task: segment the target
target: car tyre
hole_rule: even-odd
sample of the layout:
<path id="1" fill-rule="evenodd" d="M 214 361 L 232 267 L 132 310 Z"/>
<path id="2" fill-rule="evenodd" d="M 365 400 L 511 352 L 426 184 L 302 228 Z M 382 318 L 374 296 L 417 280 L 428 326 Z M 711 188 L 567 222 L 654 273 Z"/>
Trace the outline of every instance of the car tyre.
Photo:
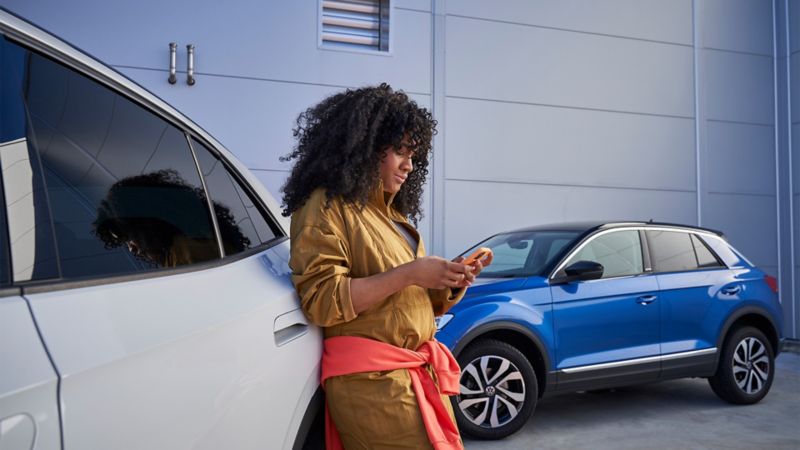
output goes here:
<path id="1" fill-rule="evenodd" d="M 450 397 L 460 432 L 467 437 L 480 440 L 493 440 L 505 438 L 518 431 L 528 420 L 534 411 L 538 397 L 538 386 L 535 373 L 529 361 L 518 349 L 504 342 L 490 339 L 484 339 L 471 344 L 461 353 L 457 359 L 462 371 L 460 379 L 460 395 Z"/>
<path id="2" fill-rule="evenodd" d="M 727 335 L 723 345 L 717 370 L 714 376 L 709 378 L 709 384 L 716 395 L 729 403 L 742 405 L 753 404 L 758 402 L 766 396 L 770 389 L 774 376 L 775 371 L 773 350 L 766 336 L 759 330 L 750 326 L 744 326 L 731 330 Z"/>

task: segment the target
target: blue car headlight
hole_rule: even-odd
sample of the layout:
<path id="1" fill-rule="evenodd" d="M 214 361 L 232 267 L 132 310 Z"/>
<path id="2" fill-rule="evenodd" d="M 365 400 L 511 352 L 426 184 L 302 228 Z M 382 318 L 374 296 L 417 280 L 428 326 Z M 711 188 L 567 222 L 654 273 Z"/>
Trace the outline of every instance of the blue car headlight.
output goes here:
<path id="1" fill-rule="evenodd" d="M 444 314 L 444 315 L 436 317 L 435 318 L 435 322 L 437 330 L 437 331 L 442 329 L 443 328 L 451 321 L 454 316 L 453 314 Z"/>

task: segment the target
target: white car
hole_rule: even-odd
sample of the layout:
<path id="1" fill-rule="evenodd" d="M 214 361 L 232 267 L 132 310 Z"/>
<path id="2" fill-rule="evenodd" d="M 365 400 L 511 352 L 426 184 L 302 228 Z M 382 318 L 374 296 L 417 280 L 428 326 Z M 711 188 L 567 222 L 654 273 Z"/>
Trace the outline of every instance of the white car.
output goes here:
<path id="1" fill-rule="evenodd" d="M 11 14 L 0 9 L 0 163 L 2 167 L 0 222 L 0 449 L 196 449 L 301 448 L 323 401 L 318 379 L 323 333 L 305 319 L 289 275 L 287 223 L 273 197 L 231 153 L 194 123 L 132 81 L 66 43 Z"/>

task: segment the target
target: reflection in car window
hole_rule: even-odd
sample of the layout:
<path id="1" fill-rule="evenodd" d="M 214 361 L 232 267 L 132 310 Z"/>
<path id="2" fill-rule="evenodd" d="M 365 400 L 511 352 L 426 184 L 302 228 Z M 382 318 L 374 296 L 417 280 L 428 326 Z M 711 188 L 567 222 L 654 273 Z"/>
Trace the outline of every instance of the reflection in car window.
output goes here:
<path id="1" fill-rule="evenodd" d="M 692 234 L 691 237 L 697 257 L 698 265 L 701 268 L 712 268 L 721 267 L 721 265 L 716 258 L 700 239 L 696 236 Z"/>
<path id="2" fill-rule="evenodd" d="M 169 169 L 124 178 L 114 183 L 100 202 L 97 212 L 97 218 L 93 222 L 94 232 L 107 247 L 111 249 L 125 245 L 140 261 L 151 267 L 171 268 L 218 259 L 220 254 L 209 220 L 207 200 L 201 189 L 191 185 L 181 178 L 177 171 Z"/>
<path id="3" fill-rule="evenodd" d="M 6 204 L 13 282 L 58 278 L 59 272 L 52 225 L 42 173 L 42 165 L 35 148 L 36 140 L 32 138 L 30 117 L 26 111 L 22 95 L 22 87 L 26 79 L 24 68 L 29 59 L 26 51 L 0 37 L 0 115 L 0 163 L 2 167 L 3 190 Z"/>
<path id="4" fill-rule="evenodd" d="M 728 267 L 742 267 L 745 263 L 750 266 L 754 266 L 746 257 L 734 249 L 725 241 L 719 237 L 702 234 L 698 236 L 716 255 L 720 257 L 722 261 L 726 263 Z"/>
<path id="5" fill-rule="evenodd" d="M 222 162 L 218 159 L 203 145 L 192 137 L 192 146 L 203 174 L 209 194 L 214 201 L 217 212 L 218 222 L 220 222 L 220 217 L 224 217 L 224 223 L 219 223 L 220 231 L 226 255 L 231 255 L 273 239 L 275 235 L 266 220 L 243 189 L 227 170 Z M 229 214 L 220 214 L 219 209 L 223 207 L 229 209 Z"/>
<path id="6" fill-rule="evenodd" d="M 651 257 L 655 270 L 659 272 L 668 272 L 698 269 L 698 265 L 693 245 L 689 233 L 682 232 L 662 231 L 649 231 L 648 229 L 647 234 L 650 246 L 650 251 Z"/>
<path id="7" fill-rule="evenodd" d="M 5 47 L 14 47 L 13 72 L 19 75 L 15 88 L 24 94 L 20 105 L 26 114 L 24 133 L 16 139 L 27 141 L 28 157 L 21 166 L 32 173 L 24 176 L 29 190 L 35 190 L 37 182 L 43 187 L 43 195 L 31 199 L 36 211 L 35 224 L 46 224 L 57 243 L 58 260 L 62 278 L 120 274 L 179 266 L 218 259 L 220 253 L 200 177 L 185 134 L 159 117 L 92 80 L 37 54 L 26 51 L 6 42 Z M 39 212 L 49 210 L 52 216 L 40 221 Z M 16 272 L 17 256 L 12 245 L 12 261 Z M 14 163 L 6 158 L 4 150 L 3 166 Z M 24 219 L 14 219 L 9 211 L 10 224 Z"/>
<path id="8" fill-rule="evenodd" d="M 641 243 L 638 230 L 626 230 L 607 233 L 594 238 L 579 251 L 570 258 L 565 267 L 579 261 L 590 261 L 599 263 L 604 267 L 602 278 L 640 274 L 643 270 Z"/>
<path id="9" fill-rule="evenodd" d="M 491 265 L 483 269 L 479 277 L 484 278 L 495 278 L 539 275 L 543 268 L 555 258 L 569 242 L 573 240 L 579 233 L 575 232 L 553 231 L 531 231 L 502 234 L 497 235 L 479 244 L 461 255 L 466 257 L 480 247 L 489 247 L 493 253 L 493 261 Z"/>

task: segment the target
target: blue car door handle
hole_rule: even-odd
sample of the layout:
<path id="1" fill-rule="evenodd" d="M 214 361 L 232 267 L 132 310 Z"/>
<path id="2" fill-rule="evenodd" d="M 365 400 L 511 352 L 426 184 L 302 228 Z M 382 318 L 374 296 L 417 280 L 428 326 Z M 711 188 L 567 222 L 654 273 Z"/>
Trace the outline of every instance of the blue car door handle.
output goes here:
<path id="1" fill-rule="evenodd" d="M 741 290 L 738 286 L 734 286 L 732 287 L 727 287 L 722 289 L 721 291 L 723 294 L 732 295 L 737 293 Z"/>
<path id="2" fill-rule="evenodd" d="M 657 298 L 657 296 L 653 295 L 645 295 L 647 296 L 642 296 L 637 298 L 636 301 L 638 303 L 644 305 L 654 302 Z"/>

